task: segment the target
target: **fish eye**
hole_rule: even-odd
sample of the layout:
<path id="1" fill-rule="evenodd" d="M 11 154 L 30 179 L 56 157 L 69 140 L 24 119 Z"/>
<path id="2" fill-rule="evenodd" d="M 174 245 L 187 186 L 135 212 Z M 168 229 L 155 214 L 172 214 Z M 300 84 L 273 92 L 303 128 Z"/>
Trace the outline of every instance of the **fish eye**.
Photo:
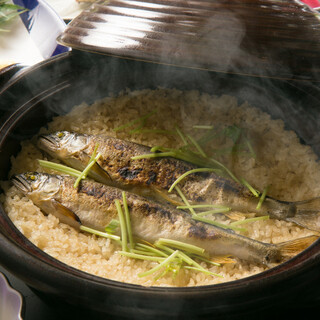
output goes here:
<path id="1" fill-rule="evenodd" d="M 34 181 L 38 178 L 33 174 L 28 174 L 27 177 L 27 179 L 32 180 L 30 181 Z"/>
<path id="2" fill-rule="evenodd" d="M 271 260 L 269 255 L 266 255 L 265 258 L 265 262 L 267 263 L 271 262 L 269 261 Z"/>
<path id="3" fill-rule="evenodd" d="M 64 132 L 58 132 L 57 135 L 58 138 L 63 138 L 65 136 Z"/>

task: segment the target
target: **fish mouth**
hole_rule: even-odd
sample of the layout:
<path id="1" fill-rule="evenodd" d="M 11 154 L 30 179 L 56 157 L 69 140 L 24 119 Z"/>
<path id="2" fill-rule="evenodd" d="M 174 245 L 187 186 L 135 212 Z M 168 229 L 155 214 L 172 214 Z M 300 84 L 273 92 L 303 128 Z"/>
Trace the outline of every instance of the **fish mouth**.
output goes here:
<path id="1" fill-rule="evenodd" d="M 13 181 L 14 186 L 16 186 L 21 192 L 26 193 L 32 192 L 32 189 L 29 183 L 24 177 L 23 175 L 14 175 L 11 179 L 12 183 Z"/>
<path id="2" fill-rule="evenodd" d="M 53 137 L 49 135 L 40 135 L 38 139 L 38 147 L 45 150 L 54 150 L 58 148 L 59 146 L 59 144 L 57 140 Z"/>

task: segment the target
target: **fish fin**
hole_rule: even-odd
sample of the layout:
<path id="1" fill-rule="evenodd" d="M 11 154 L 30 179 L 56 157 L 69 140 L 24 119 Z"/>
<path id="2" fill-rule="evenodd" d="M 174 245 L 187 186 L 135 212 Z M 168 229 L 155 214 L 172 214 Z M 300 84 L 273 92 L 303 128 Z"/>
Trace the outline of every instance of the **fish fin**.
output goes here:
<path id="1" fill-rule="evenodd" d="M 110 185 L 110 183 L 112 180 L 112 179 L 108 172 L 105 170 L 96 162 L 91 168 L 88 175 L 90 176 L 97 181 L 102 183 Z"/>
<path id="2" fill-rule="evenodd" d="M 224 212 L 223 214 L 227 217 L 232 220 L 238 221 L 246 219 L 247 215 L 246 215 L 243 213 L 239 212 L 235 212 L 231 211 L 232 212 Z"/>
<path id="3" fill-rule="evenodd" d="M 210 258 L 210 261 L 214 263 L 225 264 L 231 264 L 231 263 L 233 264 L 237 262 L 236 260 L 231 257 L 232 256 L 226 255 L 228 256 L 214 256 Z"/>
<path id="4" fill-rule="evenodd" d="M 90 169 L 88 176 L 97 181 L 104 184 L 110 185 L 110 183 L 112 180 L 112 179 L 108 172 L 101 167 L 96 161 L 93 166 Z M 81 156 L 82 160 L 84 163 L 88 163 L 91 158 L 92 157 L 87 154 L 88 153 L 82 152 Z"/>
<path id="5" fill-rule="evenodd" d="M 292 222 L 303 227 L 316 232 L 320 234 L 320 197 L 319 197 L 308 200 L 295 202 L 291 204 L 295 206 L 296 210 L 295 215 L 286 219 L 286 221 Z"/>
<path id="6" fill-rule="evenodd" d="M 308 236 L 301 238 L 280 243 L 276 245 L 278 248 L 282 257 L 292 257 L 299 253 L 305 249 L 320 237 L 313 235 L 310 236 Z"/>
<path id="7" fill-rule="evenodd" d="M 71 210 L 63 205 L 59 202 L 54 199 L 53 199 L 46 201 L 42 202 L 40 207 L 45 213 L 49 214 L 49 213 L 54 215 L 62 222 L 76 228 L 79 228 L 81 224 L 80 218 Z"/>
<path id="8" fill-rule="evenodd" d="M 167 191 L 163 190 L 160 189 L 154 186 L 151 186 L 151 188 L 160 198 L 160 200 L 165 200 L 165 201 L 170 203 L 176 206 L 180 206 L 184 205 L 184 203 L 180 201 L 174 199 L 170 197 Z"/>

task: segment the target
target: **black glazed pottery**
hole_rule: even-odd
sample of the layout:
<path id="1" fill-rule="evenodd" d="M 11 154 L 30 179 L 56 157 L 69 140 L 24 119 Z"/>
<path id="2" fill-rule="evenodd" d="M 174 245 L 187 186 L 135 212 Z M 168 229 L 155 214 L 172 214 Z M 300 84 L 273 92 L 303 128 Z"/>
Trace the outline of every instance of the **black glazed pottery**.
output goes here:
<path id="1" fill-rule="evenodd" d="M 19 151 L 20 141 L 30 138 L 55 115 L 67 113 L 72 107 L 85 101 L 89 103 L 113 93 L 117 93 L 128 88 L 132 90 L 148 88 L 166 87 L 182 89 L 194 89 L 218 95 L 229 94 L 238 97 L 239 102 L 246 101 L 270 113 L 273 117 L 283 119 L 288 129 L 295 130 L 303 143 L 310 144 L 319 155 L 320 149 L 320 90 L 314 83 L 276 80 L 266 78 L 248 77 L 173 67 L 73 51 L 45 61 L 26 70 L 13 78 L 2 87 L 0 95 L 0 180 L 7 180 L 10 167 L 10 157 Z M 262 313 L 266 314 L 277 308 L 283 310 L 316 305 L 320 300 L 320 242 L 318 241 L 294 258 L 265 272 L 240 280 L 218 285 L 186 288 L 143 287 L 100 278 L 72 268 L 54 259 L 37 248 L 20 233 L 0 206 L 0 263 L 12 273 L 45 297 L 73 305 L 82 306 L 89 311 L 105 314 L 112 319 L 119 317 L 134 319 L 226 319 L 243 317 Z"/>

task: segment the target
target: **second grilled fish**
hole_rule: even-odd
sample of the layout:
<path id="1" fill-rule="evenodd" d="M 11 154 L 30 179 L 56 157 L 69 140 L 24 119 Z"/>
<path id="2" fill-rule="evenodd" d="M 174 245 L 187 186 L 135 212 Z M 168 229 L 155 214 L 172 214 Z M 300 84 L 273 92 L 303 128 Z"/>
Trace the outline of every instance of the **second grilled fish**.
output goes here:
<path id="1" fill-rule="evenodd" d="M 281 262 L 288 257 L 296 254 L 314 241 L 317 237 L 311 236 L 279 244 L 266 244 L 214 226 L 195 221 L 185 212 L 169 206 L 163 206 L 132 193 L 127 192 L 126 196 L 132 228 L 133 236 L 153 242 L 161 238 L 176 240 L 202 247 L 211 255 L 230 255 L 254 263 L 269 265 Z M 32 200 L 44 213 L 57 215 L 63 221 L 76 227 L 80 224 L 100 230 L 104 230 L 104 228 L 112 219 L 117 218 L 116 199 L 122 202 L 122 190 L 92 181 L 83 180 L 77 189 L 73 187 L 75 179 L 67 176 L 52 175 L 34 172 L 14 176 L 12 180 L 15 186 Z"/>

